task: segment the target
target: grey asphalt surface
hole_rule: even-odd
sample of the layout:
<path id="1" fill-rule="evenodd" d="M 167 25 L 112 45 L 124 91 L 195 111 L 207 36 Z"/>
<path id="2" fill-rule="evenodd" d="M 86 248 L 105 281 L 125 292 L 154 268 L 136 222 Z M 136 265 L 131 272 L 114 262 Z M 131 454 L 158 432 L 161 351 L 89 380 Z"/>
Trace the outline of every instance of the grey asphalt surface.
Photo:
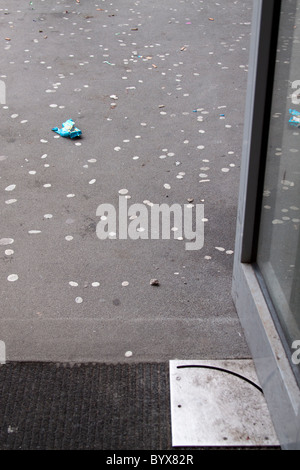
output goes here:
<path id="1" fill-rule="evenodd" d="M 249 353 L 231 297 L 231 285 L 247 73 L 252 12 L 250 1 L 187 1 L 171 0 L 53 1 L 2 0 L 0 8 L 0 79 L 5 85 L 5 97 L 0 104 L 1 136 L 0 165 L 0 295 L 0 340 L 5 342 L 7 361 L 93 362 L 154 361 L 181 359 L 246 358 Z M 98 206 L 107 202 L 118 208 L 120 189 L 128 189 L 128 206 L 146 201 L 157 204 L 204 204 L 206 222 L 204 247 L 197 251 L 186 251 L 185 240 L 112 240 L 100 240 L 96 234 Z M 52 131 L 70 117 L 82 131 L 82 137 L 76 141 L 60 137 Z M 159 286 L 150 286 L 151 278 L 159 279 Z"/>

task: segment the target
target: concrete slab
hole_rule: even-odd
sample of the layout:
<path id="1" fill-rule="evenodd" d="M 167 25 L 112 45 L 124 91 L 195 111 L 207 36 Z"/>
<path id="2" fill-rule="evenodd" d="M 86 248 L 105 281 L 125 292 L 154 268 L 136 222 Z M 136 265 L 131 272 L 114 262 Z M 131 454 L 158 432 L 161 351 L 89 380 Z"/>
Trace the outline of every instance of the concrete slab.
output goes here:
<path id="1" fill-rule="evenodd" d="M 225 447 L 278 446 L 279 444 L 268 410 L 266 402 L 258 382 L 253 362 L 249 360 L 198 360 L 187 361 L 174 360 L 170 362 L 170 386 L 172 433 L 172 442 L 174 447 L 207 447 Z"/>

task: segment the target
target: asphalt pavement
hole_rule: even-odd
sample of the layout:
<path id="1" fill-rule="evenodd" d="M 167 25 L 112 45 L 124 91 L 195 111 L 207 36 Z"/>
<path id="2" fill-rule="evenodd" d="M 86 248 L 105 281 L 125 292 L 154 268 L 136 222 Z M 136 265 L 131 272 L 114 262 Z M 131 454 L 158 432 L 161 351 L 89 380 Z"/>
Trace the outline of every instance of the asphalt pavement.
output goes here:
<path id="1" fill-rule="evenodd" d="M 0 11 L 0 130 L 1 136 L 0 159 L 0 339 L 5 345 L 7 361 L 74 362 L 162 362 L 174 359 L 222 359 L 251 357 L 231 297 L 231 288 L 247 74 L 253 2 L 225 0 L 219 3 L 208 1 L 153 0 L 43 1 L 2 0 Z M 152 206 L 179 206 L 195 216 L 197 207 L 205 208 L 197 229 L 204 227 L 204 242 L 199 249 L 187 250 L 188 233 L 180 233 L 180 220 L 170 221 L 169 238 L 152 236 L 150 217 Z M 63 137 L 52 131 L 71 118 L 82 133 L 78 138 Z M 126 237 L 119 232 L 120 203 L 128 207 Z M 100 218 L 105 203 L 111 210 L 107 219 Z M 133 210 L 136 203 L 144 208 L 143 218 Z M 99 234 L 106 222 L 107 239 L 100 239 Z M 157 279 L 158 285 L 151 285 L 151 279 Z M 113 219 L 113 207 L 116 212 L 116 225 Z"/>

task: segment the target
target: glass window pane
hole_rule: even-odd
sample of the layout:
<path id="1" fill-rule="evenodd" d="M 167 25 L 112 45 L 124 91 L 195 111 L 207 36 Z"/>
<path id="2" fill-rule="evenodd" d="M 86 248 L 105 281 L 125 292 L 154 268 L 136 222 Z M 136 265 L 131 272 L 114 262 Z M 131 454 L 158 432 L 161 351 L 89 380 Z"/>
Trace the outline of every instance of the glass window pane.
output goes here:
<path id="1" fill-rule="evenodd" d="M 259 238 L 257 263 L 272 301 L 290 351 L 289 357 L 292 362 L 293 342 L 300 339 L 300 0 L 283 0 L 282 7 L 275 76 L 266 169 Z"/>

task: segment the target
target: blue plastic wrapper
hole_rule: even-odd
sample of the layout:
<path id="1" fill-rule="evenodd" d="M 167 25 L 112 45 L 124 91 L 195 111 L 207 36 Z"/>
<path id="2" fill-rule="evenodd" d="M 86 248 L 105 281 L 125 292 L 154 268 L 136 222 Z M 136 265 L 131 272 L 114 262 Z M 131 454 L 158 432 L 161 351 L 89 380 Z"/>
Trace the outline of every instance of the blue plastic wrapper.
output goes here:
<path id="1" fill-rule="evenodd" d="M 292 116 L 289 121 L 290 124 L 296 127 L 300 127 L 300 112 L 299 112 L 295 110 L 291 110 L 289 111 Z"/>
<path id="2" fill-rule="evenodd" d="M 68 119 L 67 121 L 62 124 L 62 128 L 60 130 L 58 127 L 52 128 L 52 130 L 60 135 L 60 136 L 74 138 L 79 136 L 83 133 L 76 126 L 75 128 L 75 123 L 72 119 Z"/>

